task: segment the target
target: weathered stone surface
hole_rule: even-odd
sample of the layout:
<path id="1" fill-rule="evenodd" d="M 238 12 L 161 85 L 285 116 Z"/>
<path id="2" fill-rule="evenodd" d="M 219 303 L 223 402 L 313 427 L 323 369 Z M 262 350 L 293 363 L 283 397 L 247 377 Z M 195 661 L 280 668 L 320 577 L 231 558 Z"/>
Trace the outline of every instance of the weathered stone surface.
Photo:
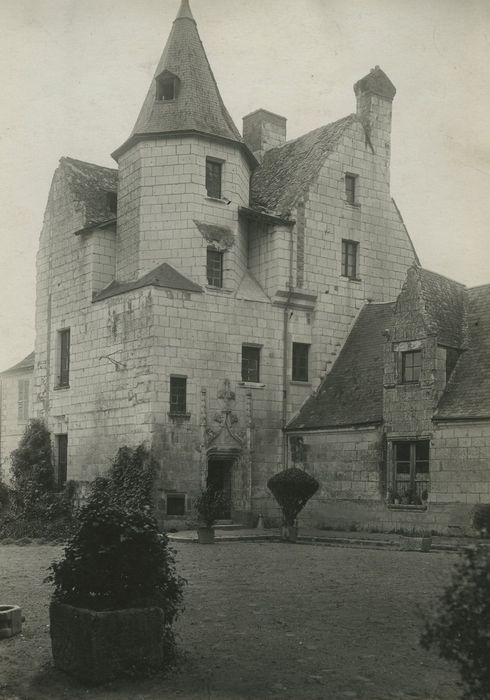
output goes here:
<path id="1" fill-rule="evenodd" d="M 164 660 L 164 615 L 160 608 L 155 607 L 96 612 L 53 601 L 50 605 L 50 630 L 54 663 L 60 669 L 86 683 L 95 684 L 103 683 L 125 674 L 153 672 L 162 668 Z"/>
<path id="2" fill-rule="evenodd" d="M 14 636 L 22 631 L 22 611 L 20 607 L 15 605 L 0 605 L 0 639 Z"/>

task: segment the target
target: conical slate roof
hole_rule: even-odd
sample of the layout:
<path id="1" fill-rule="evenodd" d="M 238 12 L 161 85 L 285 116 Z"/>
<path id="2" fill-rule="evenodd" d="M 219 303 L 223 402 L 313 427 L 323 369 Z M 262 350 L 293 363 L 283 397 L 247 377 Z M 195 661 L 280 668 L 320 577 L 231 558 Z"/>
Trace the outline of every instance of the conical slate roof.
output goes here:
<path id="1" fill-rule="evenodd" d="M 187 0 L 182 0 L 181 6 L 173 25 L 171 32 L 131 136 L 131 140 L 141 135 L 195 131 L 241 142 L 241 136 L 224 105 L 209 63 Z M 157 78 L 162 75 L 176 78 L 176 93 L 174 99 L 167 100 L 157 99 Z"/>

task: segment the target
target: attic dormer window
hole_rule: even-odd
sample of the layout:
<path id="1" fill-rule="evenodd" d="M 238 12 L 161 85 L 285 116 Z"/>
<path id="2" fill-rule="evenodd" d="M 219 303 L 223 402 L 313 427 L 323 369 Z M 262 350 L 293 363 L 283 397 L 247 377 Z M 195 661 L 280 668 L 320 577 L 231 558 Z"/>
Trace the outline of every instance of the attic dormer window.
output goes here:
<path id="1" fill-rule="evenodd" d="M 156 99 L 160 101 L 171 101 L 175 99 L 177 95 L 177 77 L 167 72 L 165 72 L 156 78 Z"/>
<path id="2" fill-rule="evenodd" d="M 117 193 L 115 192 L 107 192 L 106 194 L 107 204 L 109 209 L 112 214 L 117 214 Z"/>

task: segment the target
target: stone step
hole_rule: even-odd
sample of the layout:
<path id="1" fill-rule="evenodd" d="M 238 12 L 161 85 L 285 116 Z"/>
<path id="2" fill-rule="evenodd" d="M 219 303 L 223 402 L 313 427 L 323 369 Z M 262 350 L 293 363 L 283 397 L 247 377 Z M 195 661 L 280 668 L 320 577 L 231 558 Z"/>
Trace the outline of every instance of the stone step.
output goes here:
<path id="1" fill-rule="evenodd" d="M 244 525 L 237 523 L 233 523 L 230 519 L 229 521 L 225 520 L 219 520 L 214 526 L 215 530 L 237 530 L 244 529 Z"/>

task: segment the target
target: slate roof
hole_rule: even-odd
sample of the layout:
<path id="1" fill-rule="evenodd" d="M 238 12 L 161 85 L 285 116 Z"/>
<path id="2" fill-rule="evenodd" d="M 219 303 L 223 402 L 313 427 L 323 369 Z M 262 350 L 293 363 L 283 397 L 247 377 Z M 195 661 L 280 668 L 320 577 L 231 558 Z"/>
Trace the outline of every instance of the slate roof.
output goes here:
<path id="1" fill-rule="evenodd" d="M 139 279 L 134 281 L 124 282 L 114 281 L 97 295 L 93 301 L 98 301 L 137 289 L 149 286 L 153 286 L 192 292 L 203 292 L 202 287 L 188 279 L 167 263 L 162 264 Z"/>
<path id="2" fill-rule="evenodd" d="M 490 284 L 473 288 L 467 289 L 468 301 L 468 347 L 461 355 L 448 383 L 435 414 L 434 419 L 490 418 Z"/>
<path id="3" fill-rule="evenodd" d="M 24 371 L 29 371 L 34 369 L 34 365 L 35 355 L 34 351 L 33 351 L 21 361 L 9 368 L 0 373 L 2 375 Z"/>
<path id="4" fill-rule="evenodd" d="M 117 193 L 118 174 L 117 170 L 70 158 L 65 157 L 60 159 L 60 166 L 62 167 L 70 189 L 77 201 L 81 203 L 84 209 L 84 228 L 91 228 L 115 220 L 115 213 L 109 206 L 108 193 Z"/>
<path id="5" fill-rule="evenodd" d="M 140 113 L 137 119 L 132 135 L 193 130 L 242 142 L 241 136 L 223 102 L 187 0 L 182 0 L 181 8 L 173 24 L 172 29 Z M 156 78 L 166 70 L 179 79 L 177 98 L 168 101 L 156 99 Z"/>
<path id="6" fill-rule="evenodd" d="M 464 285 L 441 275 L 418 267 L 422 301 L 425 309 L 425 318 L 428 332 L 437 333 L 438 344 L 459 348 L 463 346 L 465 339 L 465 297 L 466 289 Z"/>
<path id="7" fill-rule="evenodd" d="M 352 114 L 339 120 L 319 128 L 281 146 L 267 151 L 261 165 L 253 174 L 251 180 L 250 203 L 252 207 L 266 210 L 280 216 L 288 216 L 297 202 L 304 194 L 318 174 L 326 158 L 332 153 L 345 130 L 359 118 Z"/>
<path id="8" fill-rule="evenodd" d="M 286 430 L 290 431 L 367 424 L 381 423 L 383 419 L 383 354 L 384 342 L 383 331 L 391 326 L 394 304 L 367 304 L 361 311 L 331 371 L 324 380 L 317 393 L 311 396 L 302 407 L 299 413 L 288 425 Z"/>

